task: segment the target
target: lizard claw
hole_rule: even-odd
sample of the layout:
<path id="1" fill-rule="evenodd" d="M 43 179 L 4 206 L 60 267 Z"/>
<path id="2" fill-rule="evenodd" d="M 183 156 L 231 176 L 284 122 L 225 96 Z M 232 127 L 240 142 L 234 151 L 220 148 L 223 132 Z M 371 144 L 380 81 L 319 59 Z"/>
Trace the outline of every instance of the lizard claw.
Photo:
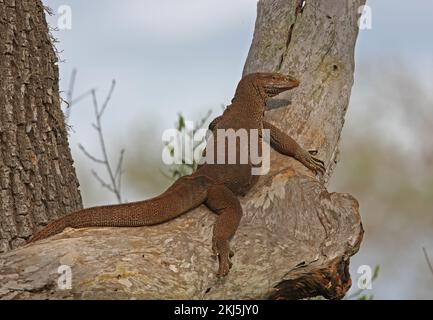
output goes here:
<path id="1" fill-rule="evenodd" d="M 232 266 L 232 264 L 229 257 L 233 256 L 233 252 L 230 249 L 228 240 L 215 240 L 217 239 L 213 240 L 213 249 L 215 253 L 215 250 L 218 257 L 219 264 L 219 268 L 217 273 L 216 276 L 220 278 L 221 277 L 225 277 L 229 272 Z"/>
<path id="2" fill-rule="evenodd" d="M 325 174 L 326 170 L 325 164 L 323 161 L 318 158 L 313 156 L 317 154 L 317 150 L 309 150 L 308 152 L 304 152 L 301 157 L 301 162 L 308 168 L 317 174 L 319 173 L 323 175 Z"/>

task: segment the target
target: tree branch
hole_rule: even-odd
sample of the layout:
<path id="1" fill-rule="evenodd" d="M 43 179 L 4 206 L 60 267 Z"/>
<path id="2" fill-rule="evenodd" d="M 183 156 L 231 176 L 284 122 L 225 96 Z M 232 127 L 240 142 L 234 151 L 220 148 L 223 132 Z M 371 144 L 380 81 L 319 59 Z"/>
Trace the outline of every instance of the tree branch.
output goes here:
<path id="1" fill-rule="evenodd" d="M 428 255 L 428 254 L 425 248 L 423 246 L 422 251 L 423 249 L 424 256 L 425 258 L 430 271 L 432 274 L 433 276 L 433 267 Z"/>

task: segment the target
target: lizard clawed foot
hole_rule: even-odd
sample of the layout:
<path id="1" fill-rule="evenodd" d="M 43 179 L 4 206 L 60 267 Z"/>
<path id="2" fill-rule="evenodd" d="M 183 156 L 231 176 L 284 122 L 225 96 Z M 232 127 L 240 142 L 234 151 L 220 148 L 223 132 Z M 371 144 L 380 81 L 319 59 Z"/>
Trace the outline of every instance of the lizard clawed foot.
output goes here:
<path id="1" fill-rule="evenodd" d="M 318 173 L 322 173 L 320 174 L 324 175 L 326 171 L 325 165 L 323 161 L 313 156 L 317 155 L 318 151 L 316 150 L 310 150 L 307 152 L 304 151 L 301 155 L 299 160 L 308 168 L 317 174 Z"/>
<path id="2" fill-rule="evenodd" d="M 217 273 L 217 277 L 222 277 L 226 276 L 229 272 L 230 268 L 232 267 L 232 263 L 230 261 L 230 257 L 231 257 L 235 254 L 230 249 L 228 240 L 217 239 L 213 239 L 213 244 L 212 248 L 214 256 L 217 256 L 219 261 L 219 268 Z"/>

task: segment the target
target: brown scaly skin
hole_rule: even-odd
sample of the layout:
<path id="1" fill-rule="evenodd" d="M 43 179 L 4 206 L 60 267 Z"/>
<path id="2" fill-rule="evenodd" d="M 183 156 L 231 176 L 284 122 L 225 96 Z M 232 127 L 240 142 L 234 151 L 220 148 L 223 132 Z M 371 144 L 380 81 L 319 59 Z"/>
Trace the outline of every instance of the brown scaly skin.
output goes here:
<path id="1" fill-rule="evenodd" d="M 237 147 L 237 164 L 203 164 L 191 175 L 179 179 L 162 194 L 149 200 L 125 204 L 90 208 L 71 213 L 45 227 L 32 238 L 31 242 L 46 238 L 61 232 L 67 227 L 77 228 L 90 227 L 134 227 L 154 225 L 168 221 L 200 205 L 204 204 L 218 216 L 213 233 L 213 251 L 219 260 L 218 277 L 227 275 L 231 266 L 229 241 L 234 235 L 238 227 L 242 214 L 242 210 L 237 196 L 245 194 L 255 183 L 259 179 L 251 173 L 252 164 L 239 164 L 239 157 L 240 151 Z M 298 81 L 280 74 L 270 73 L 256 73 L 245 76 L 240 82 L 231 105 L 227 107 L 222 116 L 215 119 L 208 128 L 216 135 L 216 129 L 269 129 L 271 134 L 270 142 L 272 147 L 280 153 L 293 157 L 315 172 L 325 173 L 325 168 L 323 162 L 315 157 L 316 151 L 306 151 L 297 144 L 293 139 L 272 125 L 263 120 L 266 99 L 299 85 Z M 215 146 L 215 155 L 217 142 Z"/>

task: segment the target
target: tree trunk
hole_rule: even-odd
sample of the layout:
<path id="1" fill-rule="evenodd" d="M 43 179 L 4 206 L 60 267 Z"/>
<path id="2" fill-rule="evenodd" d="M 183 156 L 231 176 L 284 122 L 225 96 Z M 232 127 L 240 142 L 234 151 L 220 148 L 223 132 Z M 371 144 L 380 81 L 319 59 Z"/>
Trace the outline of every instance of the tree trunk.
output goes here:
<path id="1" fill-rule="evenodd" d="M 116 298 L 191 299 L 297 299 L 321 295 L 327 298 L 342 298 L 350 287 L 349 258 L 358 251 L 362 239 L 363 231 L 356 200 L 348 194 L 329 193 L 325 188 L 324 181 L 318 181 L 310 171 L 294 160 L 272 151 L 270 174 L 260 178 L 258 183 L 241 202 L 244 213 L 240 226 L 231 244 L 234 251 L 233 267 L 226 279 L 215 278 L 217 263 L 211 256 L 212 226 L 216 218 L 203 206 L 171 222 L 157 226 L 140 228 L 116 228 L 69 230 L 60 235 L 0 256 L 0 298 Z M 245 73 L 256 71 L 278 71 L 292 74 L 301 80 L 300 87 L 270 103 L 270 107 L 280 105 L 267 115 L 276 125 L 298 139 L 304 147 L 318 150 L 331 173 L 337 159 L 338 143 L 353 81 L 354 49 L 357 33 L 358 8 L 365 0 L 327 1 L 304 1 L 262 0 L 258 4 L 258 14 L 253 43 L 245 67 Z M 57 284 L 59 264 L 71 269 L 72 288 L 68 290 L 60 290 Z"/>
<path id="2" fill-rule="evenodd" d="M 60 105 L 57 58 L 51 40 L 44 13 L 44 9 L 40 0 L 0 0 L 0 136 L 0 252 L 4 252 L 22 245 L 32 235 L 35 230 L 66 213 L 81 208 L 82 204 L 67 138 L 64 120 Z"/>
<path id="3" fill-rule="evenodd" d="M 319 157 L 327 161 L 327 174 L 324 180 L 328 180 L 338 160 L 340 137 L 353 83 L 354 63 L 354 52 L 358 29 L 359 8 L 365 4 L 365 0 L 329 0 L 325 1 L 313 0 L 264 0 L 258 2 L 258 17 L 252 45 L 244 69 L 244 74 L 260 71 L 275 71 L 293 75 L 301 82 L 300 86 L 279 96 L 280 101 L 271 101 L 270 106 L 281 107 L 267 114 L 269 120 L 288 133 L 307 148 L 319 150 Z M 285 101 L 290 101 L 289 107 Z"/>

